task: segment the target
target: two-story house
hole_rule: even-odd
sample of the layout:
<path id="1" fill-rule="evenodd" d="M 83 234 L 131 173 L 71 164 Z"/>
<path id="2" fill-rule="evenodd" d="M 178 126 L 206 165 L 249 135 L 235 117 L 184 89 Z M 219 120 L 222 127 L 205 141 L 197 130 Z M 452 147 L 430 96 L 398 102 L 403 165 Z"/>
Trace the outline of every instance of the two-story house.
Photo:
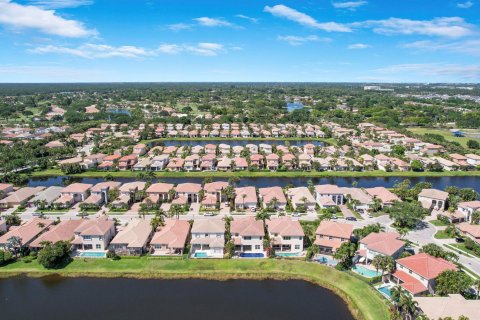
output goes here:
<path id="1" fill-rule="evenodd" d="M 257 220 L 255 217 L 251 216 L 250 217 L 240 218 L 235 219 L 231 223 L 230 230 L 235 246 L 235 252 L 241 255 L 241 253 L 264 253 L 263 242 L 265 234 L 263 223 L 261 220 Z"/>
<path id="2" fill-rule="evenodd" d="M 207 219 L 203 220 L 195 220 L 191 230 L 191 256 L 194 258 L 223 258 L 225 243 L 225 224 L 223 220 L 217 219 Z"/>
<path id="3" fill-rule="evenodd" d="M 304 244 L 304 233 L 302 228 L 298 220 L 293 220 L 288 217 L 279 217 L 279 218 L 268 220 L 267 222 L 269 237 L 276 254 L 281 256 L 283 254 L 299 254 L 303 252 Z"/>

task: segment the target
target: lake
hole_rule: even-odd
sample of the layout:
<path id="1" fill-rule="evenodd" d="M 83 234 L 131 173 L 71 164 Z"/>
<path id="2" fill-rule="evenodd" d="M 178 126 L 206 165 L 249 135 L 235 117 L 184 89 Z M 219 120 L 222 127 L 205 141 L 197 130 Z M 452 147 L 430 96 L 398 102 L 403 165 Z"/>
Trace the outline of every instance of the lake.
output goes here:
<path id="1" fill-rule="evenodd" d="M 306 144 L 310 143 L 316 146 L 323 146 L 326 144 L 324 142 L 316 140 L 274 140 L 276 141 L 268 140 L 254 140 L 228 139 L 218 140 L 176 140 L 164 140 L 150 143 L 149 146 L 152 147 L 161 145 L 166 146 L 194 146 L 199 145 L 204 146 L 207 144 L 215 144 L 213 145 L 226 144 L 232 147 L 237 146 L 245 146 L 248 144 L 261 145 L 259 144 L 278 145 L 284 145 L 288 144 L 291 146 L 303 146 Z"/>
<path id="2" fill-rule="evenodd" d="M 229 320 L 266 319 L 285 320 L 300 319 L 354 320 L 343 300 L 328 290 L 303 281 L 280 281 L 268 280 L 264 281 L 244 280 L 219 281 L 203 280 L 141 280 L 117 278 L 108 279 L 90 278 L 64 278 L 53 276 L 39 279 L 23 277 L 0 279 L 0 311 L 2 320 L 66 320 L 100 319 L 105 320 L 160 319 L 184 320 L 189 319 Z"/>
<path id="3" fill-rule="evenodd" d="M 298 102 L 290 102 L 286 104 L 287 106 L 287 110 L 288 112 L 292 112 L 292 111 L 304 108 L 304 105 L 302 103 Z"/>
<path id="4" fill-rule="evenodd" d="M 279 186 L 284 187 L 289 184 L 296 187 L 301 186 L 307 186 L 309 179 L 314 184 L 335 184 L 341 187 L 349 187 L 356 182 L 358 187 L 368 188 L 369 187 L 383 186 L 389 188 L 393 187 L 397 183 L 402 181 L 407 178 L 402 177 L 361 177 L 357 178 L 339 177 L 333 177 L 329 178 L 323 177 L 303 178 L 291 178 L 259 177 L 257 178 L 241 178 L 237 185 L 240 186 L 256 186 L 257 188 L 264 187 Z M 449 186 L 456 186 L 460 188 L 471 188 L 480 193 L 480 177 L 477 176 L 465 177 L 426 177 L 408 178 L 412 185 L 421 182 L 431 182 L 433 187 L 442 190 Z M 102 178 L 79 178 L 60 176 L 44 178 L 35 177 L 28 180 L 28 186 L 56 186 L 68 184 L 74 182 L 79 182 L 95 184 L 105 180 Z M 160 178 L 158 179 L 153 179 L 154 182 L 158 181 L 177 184 L 188 182 L 202 183 L 204 178 Z M 134 178 L 115 178 L 115 180 L 124 183 L 139 180 Z M 213 178 L 213 181 L 227 181 L 229 178 Z"/>

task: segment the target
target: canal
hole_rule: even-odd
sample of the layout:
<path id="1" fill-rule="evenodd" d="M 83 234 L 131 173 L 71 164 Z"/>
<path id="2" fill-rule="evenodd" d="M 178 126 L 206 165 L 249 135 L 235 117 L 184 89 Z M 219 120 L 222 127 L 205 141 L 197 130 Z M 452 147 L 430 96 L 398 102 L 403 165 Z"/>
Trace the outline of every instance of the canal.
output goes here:
<path id="1" fill-rule="evenodd" d="M 0 279 L 0 310 L 2 320 L 20 319 L 25 320 L 78 320 L 91 319 L 114 320 L 151 319 L 169 319 L 176 320 L 199 319 L 220 320 L 273 319 L 277 320 L 310 319 L 354 320 L 343 300 L 327 289 L 302 281 L 273 281 L 236 280 L 226 281 L 196 280 L 141 280 L 117 278 L 106 279 L 94 278 L 63 278 L 55 276 L 44 278 L 30 278 L 24 277 Z"/>
<path id="2" fill-rule="evenodd" d="M 281 178 L 258 177 L 254 178 L 241 178 L 237 185 L 240 186 L 255 186 L 258 188 L 276 186 L 284 187 L 288 185 L 299 186 L 307 186 L 310 179 L 313 184 L 335 184 L 341 187 L 349 187 L 354 185 L 364 188 L 380 186 L 391 188 L 397 183 L 407 179 L 403 177 L 362 177 L 356 178 L 338 177 L 286 178 Z M 455 186 L 459 188 L 471 188 L 480 193 L 480 176 L 474 176 L 468 177 L 465 176 L 461 177 L 424 177 L 408 178 L 413 185 L 419 182 L 430 182 L 434 188 L 442 190 L 449 186 Z M 38 177 L 32 178 L 28 181 L 28 186 L 62 186 L 74 182 L 79 182 L 95 184 L 105 180 L 102 178 L 79 178 L 60 176 L 55 177 L 41 178 Z M 158 179 L 153 179 L 153 183 L 158 181 L 175 184 L 189 182 L 201 183 L 205 180 L 202 178 L 160 178 Z M 116 181 L 127 182 L 139 180 L 134 178 L 115 178 Z M 227 178 L 213 178 L 213 181 L 227 181 Z"/>

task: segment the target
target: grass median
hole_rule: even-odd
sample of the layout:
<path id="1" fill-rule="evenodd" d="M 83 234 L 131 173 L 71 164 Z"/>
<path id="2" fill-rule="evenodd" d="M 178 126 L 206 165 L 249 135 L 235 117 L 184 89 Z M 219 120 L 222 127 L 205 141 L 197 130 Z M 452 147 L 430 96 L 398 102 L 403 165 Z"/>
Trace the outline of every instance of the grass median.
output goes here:
<path id="1" fill-rule="evenodd" d="M 309 262 L 270 259 L 260 260 L 212 260 L 172 259 L 145 257 L 123 258 L 117 261 L 113 261 L 109 259 L 76 259 L 64 268 L 57 270 L 46 270 L 35 261 L 30 263 L 16 262 L 0 268 L 0 276 L 6 277 L 22 274 L 33 276 L 43 276 L 51 274 L 57 274 L 68 277 L 121 277 L 167 279 L 198 278 L 217 280 L 240 279 L 269 279 L 286 280 L 295 279 L 308 281 L 331 290 L 343 298 L 356 319 L 375 320 L 389 319 L 388 309 L 385 300 L 370 286 L 365 282 L 352 276 L 347 273 L 338 271 L 332 268 Z"/>

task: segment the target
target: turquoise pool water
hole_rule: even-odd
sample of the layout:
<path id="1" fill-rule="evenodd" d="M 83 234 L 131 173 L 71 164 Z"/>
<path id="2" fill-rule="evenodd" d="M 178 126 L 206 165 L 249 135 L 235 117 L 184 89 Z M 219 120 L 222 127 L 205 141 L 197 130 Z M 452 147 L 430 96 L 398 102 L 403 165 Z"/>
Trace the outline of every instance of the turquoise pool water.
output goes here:
<path id="1" fill-rule="evenodd" d="M 106 257 L 106 253 L 104 252 L 83 252 L 79 254 L 79 257 L 90 258 L 104 258 Z"/>
<path id="2" fill-rule="evenodd" d="M 384 287 L 377 288 L 377 290 L 386 296 L 390 299 L 391 297 L 391 292 L 389 288 L 389 287 L 384 286 Z"/>
<path id="3" fill-rule="evenodd" d="M 279 252 L 274 254 L 277 256 L 282 257 L 297 257 L 301 254 L 297 253 Z"/>
<path id="4" fill-rule="evenodd" d="M 381 276 L 381 272 L 379 271 L 371 270 L 361 265 L 356 265 L 352 267 L 352 271 L 353 271 L 365 277 L 370 278 Z"/>
<path id="5" fill-rule="evenodd" d="M 314 260 L 320 263 L 332 266 L 335 266 L 339 263 L 336 260 L 328 256 L 323 256 L 325 255 L 321 256 Z"/>
<path id="6" fill-rule="evenodd" d="M 195 258 L 207 258 L 208 256 L 206 252 L 195 252 L 194 255 Z"/>

